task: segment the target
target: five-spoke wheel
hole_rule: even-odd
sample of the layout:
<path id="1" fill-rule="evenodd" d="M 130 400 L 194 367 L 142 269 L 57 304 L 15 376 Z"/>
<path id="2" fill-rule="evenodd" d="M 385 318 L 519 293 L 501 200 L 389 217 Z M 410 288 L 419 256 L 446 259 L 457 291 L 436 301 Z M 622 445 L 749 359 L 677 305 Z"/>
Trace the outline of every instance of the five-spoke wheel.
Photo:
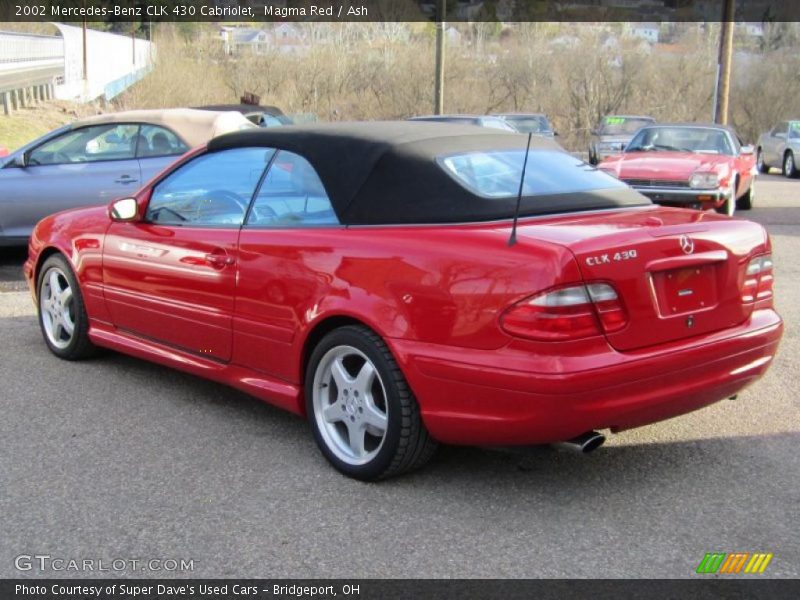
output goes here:
<path id="1" fill-rule="evenodd" d="M 95 349 L 88 337 L 88 320 L 79 286 L 70 266 L 63 256 L 57 254 L 49 257 L 40 268 L 37 289 L 39 321 L 45 341 L 52 352 L 62 358 L 73 360 L 87 357 L 93 354 Z"/>
<path id="2" fill-rule="evenodd" d="M 428 461 L 436 447 L 423 424 L 417 403 L 399 367 L 382 339 L 368 328 L 358 325 L 348 325 L 330 332 L 317 344 L 309 360 L 305 383 L 307 414 L 317 443 L 328 460 L 343 473 L 362 480 L 374 480 L 418 468 Z"/>

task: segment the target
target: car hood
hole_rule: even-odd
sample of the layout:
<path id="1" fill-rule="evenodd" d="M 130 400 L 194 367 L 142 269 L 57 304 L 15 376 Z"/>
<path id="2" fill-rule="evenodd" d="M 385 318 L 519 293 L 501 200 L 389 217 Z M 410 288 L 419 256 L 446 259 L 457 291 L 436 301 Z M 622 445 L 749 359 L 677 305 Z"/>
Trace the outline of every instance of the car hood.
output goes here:
<path id="1" fill-rule="evenodd" d="M 718 171 L 720 165 L 727 165 L 732 157 L 725 155 L 707 154 L 687 152 L 630 152 L 604 161 L 601 165 L 604 170 L 609 171 L 620 178 L 634 178 L 651 179 L 655 178 L 676 179 L 688 179 L 695 171 Z"/>

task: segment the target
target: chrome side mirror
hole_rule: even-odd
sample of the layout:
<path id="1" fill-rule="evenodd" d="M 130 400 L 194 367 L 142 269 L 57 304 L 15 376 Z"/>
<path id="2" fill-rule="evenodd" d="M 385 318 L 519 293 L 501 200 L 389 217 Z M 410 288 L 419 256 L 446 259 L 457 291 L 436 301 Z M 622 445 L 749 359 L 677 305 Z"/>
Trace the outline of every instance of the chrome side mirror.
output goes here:
<path id="1" fill-rule="evenodd" d="M 125 198 L 111 202 L 109 213 L 111 220 L 118 222 L 126 222 L 135 221 L 138 216 L 138 204 L 136 198 Z"/>

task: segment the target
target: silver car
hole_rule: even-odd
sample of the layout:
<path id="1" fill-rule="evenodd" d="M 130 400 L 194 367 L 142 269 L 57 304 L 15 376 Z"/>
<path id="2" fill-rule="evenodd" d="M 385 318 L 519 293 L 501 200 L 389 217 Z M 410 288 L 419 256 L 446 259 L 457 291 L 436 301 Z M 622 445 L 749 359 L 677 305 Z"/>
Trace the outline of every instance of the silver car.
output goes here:
<path id="1" fill-rule="evenodd" d="M 655 119 L 647 116 L 607 115 L 591 133 L 589 152 L 589 162 L 595 165 L 610 156 L 620 154 L 640 128 L 655 123 Z"/>
<path id="2" fill-rule="evenodd" d="M 759 137 L 757 145 L 757 165 L 760 173 L 767 173 L 771 167 L 781 168 L 784 175 L 791 178 L 797 177 L 799 172 L 797 161 L 800 157 L 800 120 L 782 121 L 768 132 L 764 133 Z"/>
<path id="3" fill-rule="evenodd" d="M 472 115 L 454 114 L 452 115 L 438 115 L 418 116 L 412 117 L 406 120 L 413 121 L 429 121 L 450 123 L 467 124 L 496 129 L 504 131 L 517 133 L 517 130 L 506 122 L 503 118 L 490 115 Z"/>
<path id="4" fill-rule="evenodd" d="M 166 109 L 122 112 L 100 115 L 80 120 L 51 132 L 0 159 L 0 246 L 25 245 L 35 224 L 45 216 L 68 208 L 105 203 L 138 190 L 143 184 L 192 147 L 203 144 L 217 135 L 255 126 L 237 112 L 215 112 L 184 109 Z"/>

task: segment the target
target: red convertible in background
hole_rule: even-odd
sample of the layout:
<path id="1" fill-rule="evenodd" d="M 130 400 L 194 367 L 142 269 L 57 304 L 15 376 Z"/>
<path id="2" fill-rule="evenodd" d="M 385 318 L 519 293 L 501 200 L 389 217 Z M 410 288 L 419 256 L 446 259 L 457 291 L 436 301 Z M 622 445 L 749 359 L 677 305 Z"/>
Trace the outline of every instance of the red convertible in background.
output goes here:
<path id="1" fill-rule="evenodd" d="M 627 183 L 653 201 L 663 205 L 702 209 L 714 209 L 731 217 L 737 208 L 745 210 L 752 208 L 755 198 L 754 182 L 757 170 L 753 146 L 744 146 L 733 128 L 714 124 L 687 124 L 683 125 L 654 125 L 643 128 L 635 135 L 622 154 L 608 158 L 600 164 L 599 168 Z"/>
<path id="2" fill-rule="evenodd" d="M 307 419 L 323 455 L 342 473 L 368 481 L 419 468 L 430 458 L 437 444 L 521 445 L 568 441 L 587 452 L 605 440 L 595 429 L 625 430 L 686 413 L 736 394 L 767 371 L 778 346 L 783 324 L 773 308 L 771 243 L 761 225 L 707 213 L 656 206 L 628 186 L 566 153 L 550 140 L 477 127 L 417 122 L 288 126 L 224 135 L 186 156 L 131 197 L 100 207 L 71 210 L 45 218 L 34 228 L 24 269 L 37 307 L 44 340 L 51 353 L 67 361 L 89 357 L 102 346 L 234 386 Z"/>

